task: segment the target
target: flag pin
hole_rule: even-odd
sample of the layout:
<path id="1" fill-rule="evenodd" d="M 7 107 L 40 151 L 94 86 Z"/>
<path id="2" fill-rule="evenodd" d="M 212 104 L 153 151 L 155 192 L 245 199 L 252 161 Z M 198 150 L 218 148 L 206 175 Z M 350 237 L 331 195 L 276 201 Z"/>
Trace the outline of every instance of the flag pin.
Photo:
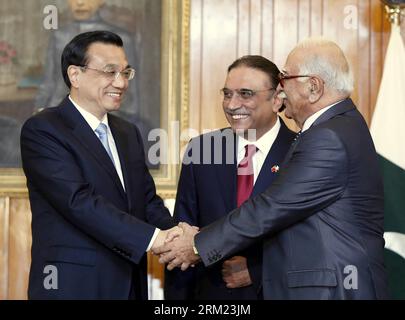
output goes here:
<path id="1" fill-rule="evenodd" d="M 274 165 L 271 169 L 272 174 L 273 173 L 277 173 L 279 170 L 279 166 L 278 165 Z"/>

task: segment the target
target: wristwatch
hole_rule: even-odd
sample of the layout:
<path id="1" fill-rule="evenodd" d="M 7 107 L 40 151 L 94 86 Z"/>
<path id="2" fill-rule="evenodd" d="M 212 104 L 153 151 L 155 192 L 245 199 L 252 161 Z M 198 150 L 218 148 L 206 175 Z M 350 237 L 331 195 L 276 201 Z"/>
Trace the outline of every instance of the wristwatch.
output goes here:
<path id="1" fill-rule="evenodd" d="M 198 250 L 197 249 L 194 243 L 193 244 L 193 248 L 194 254 L 199 256 Z"/>

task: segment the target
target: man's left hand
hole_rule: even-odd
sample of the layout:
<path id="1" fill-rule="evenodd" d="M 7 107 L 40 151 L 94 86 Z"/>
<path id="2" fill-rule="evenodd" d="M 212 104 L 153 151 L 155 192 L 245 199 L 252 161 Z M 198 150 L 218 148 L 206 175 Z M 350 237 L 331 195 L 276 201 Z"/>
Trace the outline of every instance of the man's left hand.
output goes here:
<path id="1" fill-rule="evenodd" d="M 252 284 L 252 281 L 249 272 L 247 264 L 247 259 L 242 256 L 235 256 L 223 262 L 222 271 L 223 279 L 226 284 L 227 288 L 238 288 L 247 286 Z"/>

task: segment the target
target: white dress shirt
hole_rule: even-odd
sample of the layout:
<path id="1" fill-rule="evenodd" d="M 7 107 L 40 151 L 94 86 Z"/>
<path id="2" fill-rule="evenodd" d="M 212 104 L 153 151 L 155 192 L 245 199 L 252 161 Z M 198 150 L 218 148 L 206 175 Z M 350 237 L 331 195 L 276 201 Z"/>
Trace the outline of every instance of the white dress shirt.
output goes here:
<path id="1" fill-rule="evenodd" d="M 325 112 L 335 105 L 339 103 L 344 100 L 341 100 L 337 102 L 320 110 L 313 114 L 305 120 L 304 124 L 302 128 L 301 133 L 305 131 L 310 128 L 315 121 Z"/>
<path id="2" fill-rule="evenodd" d="M 108 124 L 108 118 L 106 114 L 100 123 L 99 119 L 92 114 L 81 107 L 69 96 L 69 98 L 72 103 L 80 113 L 91 128 L 96 136 L 98 137 L 95 131 L 101 122 L 107 125 L 107 130 L 108 142 L 114 161 L 115 167 L 123 188 L 125 190 L 124 180 L 123 179 L 123 175 L 120 162 L 116 146 L 115 141 L 111 132 L 110 128 Z M 156 228 L 149 244 L 146 251 L 149 251 L 153 244 L 160 230 L 159 228 Z"/>
<path id="3" fill-rule="evenodd" d="M 255 142 L 250 141 L 241 136 L 238 136 L 237 149 L 237 164 L 239 165 L 243 159 L 245 155 L 245 146 L 249 144 L 254 144 L 257 149 L 256 153 L 254 154 L 252 158 L 254 173 L 254 183 L 255 183 L 266 158 L 279 132 L 281 125 L 279 118 L 277 116 L 277 121 L 273 127 Z"/>

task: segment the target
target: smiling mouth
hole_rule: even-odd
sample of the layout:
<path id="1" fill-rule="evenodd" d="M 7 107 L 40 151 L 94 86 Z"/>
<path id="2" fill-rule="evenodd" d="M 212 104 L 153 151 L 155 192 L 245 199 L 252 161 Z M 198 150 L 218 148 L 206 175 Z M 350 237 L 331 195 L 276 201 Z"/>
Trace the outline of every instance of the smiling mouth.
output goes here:
<path id="1" fill-rule="evenodd" d="M 123 95 L 121 94 L 123 93 L 111 92 L 106 94 L 109 96 L 115 98 L 119 98 Z"/>
<path id="2" fill-rule="evenodd" d="M 246 114 L 235 114 L 233 115 L 229 115 L 231 116 L 233 120 L 241 120 L 246 119 L 250 116 Z"/>

